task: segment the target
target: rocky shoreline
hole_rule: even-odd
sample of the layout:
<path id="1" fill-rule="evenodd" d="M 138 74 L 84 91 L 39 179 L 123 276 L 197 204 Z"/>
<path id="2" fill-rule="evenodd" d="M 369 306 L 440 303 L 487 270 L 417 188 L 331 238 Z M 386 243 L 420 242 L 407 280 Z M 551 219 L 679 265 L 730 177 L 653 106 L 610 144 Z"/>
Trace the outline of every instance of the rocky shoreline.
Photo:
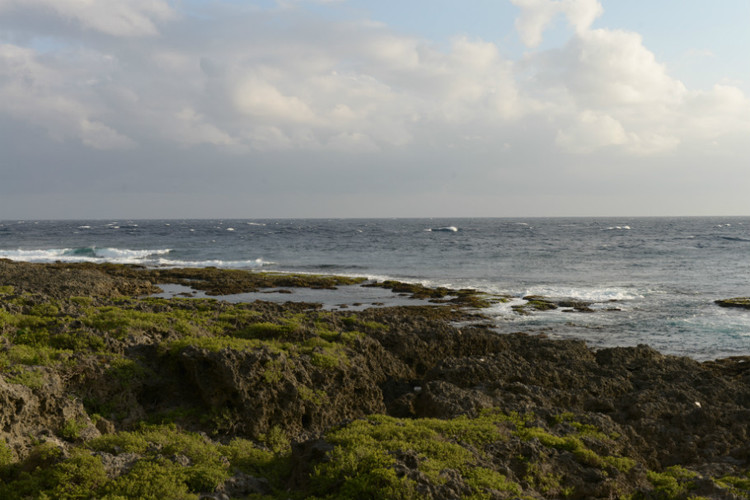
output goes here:
<path id="1" fill-rule="evenodd" d="M 207 298 L 153 298 L 160 284 L 180 284 L 215 295 L 270 289 L 323 288 L 363 284 L 361 280 L 341 277 L 280 275 L 212 269 L 148 269 L 116 265 L 30 264 L 0 260 L 0 498 L 371 498 L 750 498 L 750 356 L 705 362 L 660 354 L 647 346 L 590 350 L 583 342 L 520 334 L 498 335 L 482 321 L 481 307 L 493 299 L 469 290 L 433 289 L 391 282 L 374 285 L 436 302 L 430 305 L 367 308 L 361 311 L 324 311 L 319 304 L 294 302 L 234 304 Z M 586 304 L 554 304 L 534 296 L 529 307 L 564 307 L 587 313 Z"/>

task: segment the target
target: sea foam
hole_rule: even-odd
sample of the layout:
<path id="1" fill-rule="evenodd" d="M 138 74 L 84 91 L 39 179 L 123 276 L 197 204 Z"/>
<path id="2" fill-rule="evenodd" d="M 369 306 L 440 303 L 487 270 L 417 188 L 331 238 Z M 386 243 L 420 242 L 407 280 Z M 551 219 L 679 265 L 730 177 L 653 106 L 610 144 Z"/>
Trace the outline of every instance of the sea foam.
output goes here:
<path id="1" fill-rule="evenodd" d="M 12 260 L 41 263 L 52 262 L 107 262 L 127 264 L 139 264 L 151 261 L 157 256 L 168 255 L 171 249 L 147 249 L 141 250 L 112 248 L 81 247 L 77 248 L 47 249 L 30 249 L 0 250 L 0 257 Z"/>

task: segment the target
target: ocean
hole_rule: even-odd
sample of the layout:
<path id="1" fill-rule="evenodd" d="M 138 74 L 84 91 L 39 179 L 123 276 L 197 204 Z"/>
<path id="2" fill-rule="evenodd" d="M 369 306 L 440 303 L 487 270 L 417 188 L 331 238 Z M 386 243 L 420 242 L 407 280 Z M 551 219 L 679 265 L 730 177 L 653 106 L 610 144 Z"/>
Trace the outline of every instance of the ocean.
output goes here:
<path id="1" fill-rule="evenodd" d="M 0 221 L 0 258 L 36 262 L 108 262 L 177 267 L 215 267 L 358 276 L 379 280 L 392 279 L 428 285 L 467 288 L 512 296 L 510 302 L 499 304 L 485 311 L 499 333 L 515 332 L 544 333 L 550 337 L 583 339 L 593 348 L 647 344 L 664 353 L 690 356 L 698 361 L 750 354 L 750 310 L 720 308 L 713 300 L 750 294 L 750 217 L 683 218 L 560 218 L 378 219 L 164 220 Z M 591 301 L 595 313 L 538 312 L 523 317 L 512 310 L 529 294 Z"/>

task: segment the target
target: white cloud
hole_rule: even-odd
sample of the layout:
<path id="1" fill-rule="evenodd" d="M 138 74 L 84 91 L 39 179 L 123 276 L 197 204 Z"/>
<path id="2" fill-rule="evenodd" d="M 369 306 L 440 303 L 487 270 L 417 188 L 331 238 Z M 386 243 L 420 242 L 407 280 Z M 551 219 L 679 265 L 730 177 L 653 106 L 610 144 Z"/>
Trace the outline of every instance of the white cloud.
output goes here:
<path id="1" fill-rule="evenodd" d="M 105 150 L 126 149 L 134 146 L 134 142 L 129 138 L 121 134 L 109 127 L 99 122 L 91 121 L 87 119 L 83 119 L 80 123 L 81 140 L 85 145 L 94 149 Z"/>
<path id="2" fill-rule="evenodd" d="M 564 15 L 570 24 L 578 34 L 584 33 L 599 16 L 603 13 L 603 9 L 598 0 L 511 0 L 512 3 L 520 8 L 521 12 L 515 23 L 516 28 L 524 44 L 530 47 L 536 47 L 542 42 L 544 32 L 558 15 Z"/>
<path id="3" fill-rule="evenodd" d="M 586 110 L 578 114 L 574 122 L 564 130 L 559 130 L 556 139 L 557 144 L 570 151 L 580 153 L 588 153 L 597 149 L 604 147 L 624 144 L 627 140 L 627 135 L 621 123 L 610 116 Z"/>
<path id="4" fill-rule="evenodd" d="M 57 17 L 67 22 L 71 21 L 76 23 L 85 29 L 98 31 L 109 35 L 120 36 L 152 36 L 158 33 L 157 23 L 175 18 L 175 13 L 166 1 L 160 0 L 0 0 L 0 12 L 7 11 L 35 11 L 43 14 L 52 13 Z"/>
<path id="5" fill-rule="evenodd" d="M 175 142 L 182 143 L 186 145 L 205 144 L 210 144 L 228 146 L 236 144 L 236 140 L 227 133 L 219 128 L 215 125 L 207 121 L 206 117 L 189 107 L 187 107 L 174 115 L 174 119 L 171 126 L 167 130 Z"/>
<path id="6" fill-rule="evenodd" d="M 79 140 L 84 144 L 95 149 L 120 149 L 132 147 L 135 143 L 130 138 L 97 120 L 93 107 L 77 98 L 75 86 L 68 75 L 43 63 L 35 51 L 8 44 L 0 45 L 0 113 L 12 116 L 20 121 L 32 124 L 46 130 L 53 139 L 60 141 L 72 138 Z"/>
<path id="7" fill-rule="evenodd" d="M 605 147 L 617 146 L 634 155 L 655 155 L 677 150 L 684 144 L 705 144 L 722 135 L 748 129 L 750 122 L 747 97 L 736 87 L 719 85 L 709 92 L 690 91 L 682 82 L 669 75 L 666 69 L 646 47 L 638 34 L 626 31 L 597 29 L 580 32 L 562 49 L 533 55 L 529 60 L 535 75 L 535 93 L 550 97 L 546 110 L 559 128 L 556 143 L 568 151 L 586 153 Z"/>
<path id="8" fill-rule="evenodd" d="M 293 95 L 286 95 L 270 83 L 256 77 L 250 77 L 240 82 L 235 92 L 234 102 L 241 111 L 250 115 L 272 123 L 301 123 L 313 121 L 315 117 L 314 113 L 304 101 Z"/>
<path id="9" fill-rule="evenodd" d="M 44 128 L 58 140 L 77 140 L 92 148 L 121 148 L 145 141 L 163 141 L 165 147 L 207 144 L 233 151 L 312 150 L 362 152 L 439 147 L 474 150 L 476 144 L 497 145 L 496 151 L 507 152 L 507 134 L 522 122 L 533 148 L 563 149 L 583 156 L 603 149 L 642 156 L 673 152 L 687 143 L 699 144 L 748 127 L 747 98 L 738 88 L 727 84 L 704 92 L 693 92 L 670 74 L 635 32 L 590 28 L 603 9 L 597 0 L 510 0 L 522 9 L 517 24 L 520 35 L 531 47 L 540 41 L 546 27 L 561 15 L 576 31 L 561 48 L 534 52 L 517 60 L 509 59 L 498 44 L 459 36 L 445 48 L 372 22 L 333 22 L 298 15 L 299 9 L 265 11 L 261 17 L 237 10 L 239 18 L 215 16 L 208 32 L 203 19 L 179 17 L 164 1 L 119 2 L 108 15 L 82 0 L 31 0 L 22 7 L 39 10 L 43 7 L 89 28 L 116 35 L 154 35 L 158 22 L 176 18 L 167 36 L 114 42 L 105 51 L 92 46 L 82 51 L 52 51 L 44 57 L 30 49 L 8 45 L 0 58 L 8 76 L 0 86 L 0 111 Z M 22 9 L 20 0 L 0 0 L 0 9 Z M 106 16 L 116 17 L 123 8 L 122 25 Z"/>

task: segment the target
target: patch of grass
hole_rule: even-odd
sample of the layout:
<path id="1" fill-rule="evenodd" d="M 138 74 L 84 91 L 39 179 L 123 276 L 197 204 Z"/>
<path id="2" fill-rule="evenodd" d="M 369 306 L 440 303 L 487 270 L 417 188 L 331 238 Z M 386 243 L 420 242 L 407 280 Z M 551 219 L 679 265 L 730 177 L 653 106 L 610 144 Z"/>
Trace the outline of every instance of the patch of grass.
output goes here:
<path id="1" fill-rule="evenodd" d="M 105 343 L 102 336 L 90 331 L 84 330 L 77 330 L 75 331 L 63 332 L 49 336 L 49 345 L 55 348 L 69 350 L 79 352 L 85 351 L 96 352 L 104 349 Z"/>
<path id="2" fill-rule="evenodd" d="M 142 473 L 147 475 L 159 468 L 170 477 L 174 475 L 191 491 L 212 491 L 217 485 L 228 477 L 227 466 L 217 446 L 198 434 L 178 430 L 175 425 L 163 425 L 153 426 L 143 425 L 141 430 L 102 436 L 91 441 L 87 445 L 89 449 L 116 454 L 124 452 L 136 453 L 144 455 L 144 461 L 149 463 L 143 466 Z M 173 470 L 159 458 L 165 456 L 186 456 L 190 465 Z"/>
<path id="3" fill-rule="evenodd" d="M 301 328 L 300 324 L 294 321 L 288 321 L 284 324 L 279 324 L 267 322 L 253 323 L 231 333 L 231 336 L 248 339 L 262 339 L 283 338 L 293 333 Z"/>
<path id="4" fill-rule="evenodd" d="M 387 331 L 389 327 L 382 323 L 375 321 L 370 321 L 364 320 L 353 315 L 341 318 L 341 322 L 348 330 L 361 330 L 367 332 Z"/>
<path id="5" fill-rule="evenodd" d="M 44 386 L 45 378 L 45 373 L 39 370 L 32 368 L 23 368 L 14 370 L 7 375 L 7 379 L 12 383 L 20 384 L 30 388 L 30 389 L 37 390 Z"/>
<path id="6" fill-rule="evenodd" d="M 65 421 L 62 427 L 58 430 L 57 434 L 61 437 L 69 441 L 74 441 L 80 438 L 82 432 L 88 425 L 85 419 L 81 418 L 71 419 Z"/>
<path id="7" fill-rule="evenodd" d="M 264 368 L 263 376 L 264 380 L 269 384 L 274 384 L 280 381 L 283 377 L 283 371 L 285 364 L 285 359 L 281 357 L 275 359 L 267 361 Z"/>
<path id="8" fill-rule="evenodd" d="M 157 313 L 136 311 L 115 306 L 107 306 L 96 309 L 97 311 L 90 315 L 83 318 L 83 323 L 87 326 L 101 331 L 105 331 L 112 336 L 119 339 L 123 339 L 132 334 L 148 332 L 155 333 L 167 333 L 170 329 L 170 323 L 167 316 L 162 313 Z"/>
<path id="9" fill-rule="evenodd" d="M 143 460 L 137 462 L 128 473 L 118 477 L 110 482 L 103 490 L 107 498 L 118 499 L 138 498 L 144 500 L 197 500 L 199 496 L 191 492 L 185 479 L 183 468 L 165 459 Z"/>
<path id="10" fill-rule="evenodd" d="M 511 493 L 517 496 L 521 495 L 522 489 L 519 485 L 509 480 L 503 475 L 495 471 L 482 467 L 475 467 L 468 470 L 465 475 L 467 484 L 475 491 L 471 498 L 488 500 L 494 497 L 490 492 L 491 490 Z"/>
<path id="11" fill-rule="evenodd" d="M 259 437 L 272 452 L 278 455 L 289 452 L 291 444 L 290 440 L 283 429 L 279 426 L 273 426 L 266 434 Z"/>
<path id="12" fill-rule="evenodd" d="M 31 498 L 48 499 L 80 499 L 101 497 L 98 493 L 108 480 L 105 470 L 100 459 L 82 450 L 74 449 L 68 459 L 60 460 L 59 449 L 46 447 L 43 450 L 40 446 L 17 470 L 17 476 L 9 480 L 0 482 L 0 497 L 9 500 L 18 500 Z"/>
<path id="13" fill-rule="evenodd" d="M 285 478 L 287 478 L 291 470 L 290 458 L 285 445 L 283 438 L 279 440 L 278 453 L 270 450 L 261 448 L 252 441 L 240 438 L 235 438 L 225 445 L 219 445 L 219 449 L 224 456 L 228 458 L 233 469 L 237 469 L 247 474 L 268 479 L 270 484 L 277 488 L 281 488 Z"/>
<path id="14" fill-rule="evenodd" d="M 743 476 L 725 476 L 716 481 L 720 485 L 729 489 L 734 494 L 743 498 L 750 499 L 750 472 L 748 472 Z"/>
<path id="15" fill-rule="evenodd" d="M 282 352 L 282 348 L 278 342 L 270 340 L 266 341 L 257 339 L 249 339 L 225 336 L 219 336 L 215 337 L 187 337 L 162 344 L 164 349 L 174 354 L 178 353 L 189 347 L 194 347 L 200 349 L 206 349 L 213 352 L 218 352 L 222 350 L 227 349 L 238 351 L 251 351 L 265 347 L 274 352 Z"/>
<path id="16" fill-rule="evenodd" d="M 93 297 L 83 296 L 74 296 L 69 299 L 71 303 L 81 307 L 87 307 L 91 306 L 94 302 Z"/>
<path id="17" fill-rule="evenodd" d="M 695 487 L 691 480 L 699 475 L 680 466 L 672 466 L 661 472 L 648 471 L 647 476 L 648 480 L 654 487 L 657 498 L 661 498 L 669 500 L 673 499 L 684 498 L 690 490 Z"/>
<path id="18" fill-rule="evenodd" d="M 325 493 L 327 498 L 358 498 L 363 496 L 379 498 L 418 498 L 416 484 L 405 476 L 399 477 L 395 472 L 396 458 L 401 452 L 418 456 L 418 469 L 435 484 L 443 484 L 446 480 L 442 473 L 445 469 L 458 471 L 465 479 L 467 485 L 474 493 L 474 498 L 489 498 L 489 489 L 520 493 L 520 487 L 500 474 L 477 466 L 477 456 L 462 443 L 480 444 L 502 439 L 503 435 L 498 428 L 498 415 L 488 412 L 475 419 L 462 417 L 451 420 L 423 419 L 409 420 L 377 415 L 358 420 L 328 433 L 325 438 L 335 446 L 329 457 L 329 461 L 317 465 L 312 476 L 313 492 Z"/>
<path id="19" fill-rule="evenodd" d="M 15 461 L 13 452 L 4 439 L 0 440 L 0 468 L 11 464 Z"/>
<path id="20" fill-rule="evenodd" d="M 320 406 L 328 403 L 329 399 L 327 393 L 322 390 L 316 390 L 300 384 L 297 388 L 300 399 L 304 401 L 310 402 L 318 406 Z"/>
<path id="21" fill-rule="evenodd" d="M 10 347 L 6 354 L 7 359 L 10 363 L 31 366 L 51 366 L 59 357 L 62 351 L 45 346 L 37 347 L 24 344 L 17 344 Z"/>

